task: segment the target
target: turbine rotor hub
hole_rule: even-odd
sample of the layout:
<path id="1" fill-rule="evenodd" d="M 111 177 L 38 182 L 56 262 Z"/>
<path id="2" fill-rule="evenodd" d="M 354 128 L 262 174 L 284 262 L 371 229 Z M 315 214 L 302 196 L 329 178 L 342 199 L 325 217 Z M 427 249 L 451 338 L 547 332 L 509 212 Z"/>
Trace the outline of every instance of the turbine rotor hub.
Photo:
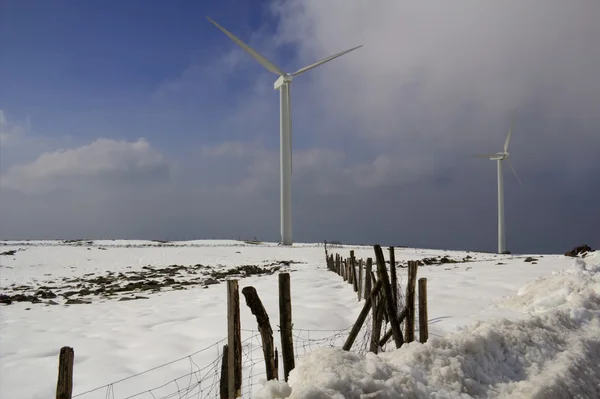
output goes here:
<path id="1" fill-rule="evenodd" d="M 286 84 L 290 83 L 293 79 L 293 75 L 289 73 L 286 73 L 288 74 L 279 77 L 274 83 L 274 89 L 277 90 L 283 85 Z"/>

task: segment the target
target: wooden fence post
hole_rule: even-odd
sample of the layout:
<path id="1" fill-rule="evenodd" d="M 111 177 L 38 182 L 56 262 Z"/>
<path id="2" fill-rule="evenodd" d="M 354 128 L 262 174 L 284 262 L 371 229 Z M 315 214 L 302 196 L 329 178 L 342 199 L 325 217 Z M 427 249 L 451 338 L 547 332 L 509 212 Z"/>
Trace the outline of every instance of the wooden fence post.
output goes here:
<path id="1" fill-rule="evenodd" d="M 395 257 L 395 251 L 393 246 L 389 246 L 390 270 L 390 276 L 391 282 L 390 280 L 391 285 L 394 304 L 396 311 L 398 311 L 398 290 L 397 275 Z"/>
<path id="2" fill-rule="evenodd" d="M 372 292 L 366 298 L 365 304 L 351 330 L 348 337 L 343 346 L 343 350 L 349 351 L 351 348 L 375 300 L 381 288 L 381 282 L 378 282 L 375 286 Z"/>
<path id="3" fill-rule="evenodd" d="M 408 281 L 406 291 L 406 302 L 407 316 L 405 324 L 405 331 L 406 341 L 410 342 L 414 341 L 415 337 L 414 330 L 415 332 L 415 294 L 417 273 L 418 263 L 415 261 L 408 261 Z"/>
<path id="4" fill-rule="evenodd" d="M 423 343 L 427 342 L 428 338 L 428 320 L 427 297 L 427 278 L 421 278 L 418 280 L 419 314 L 419 334 L 420 342 Z"/>
<path id="5" fill-rule="evenodd" d="M 61 348 L 59 357 L 58 378 L 57 382 L 56 399 L 71 399 L 72 395 L 73 376 L 74 354 L 73 348 L 65 346 Z"/>
<path id="6" fill-rule="evenodd" d="M 291 294 L 290 283 L 290 277 L 289 273 L 279 273 L 279 304 L 280 318 L 281 340 L 283 363 L 285 381 L 287 382 L 290 371 L 294 369 L 295 365 L 292 328 L 293 328 L 292 319 Z"/>
<path id="7" fill-rule="evenodd" d="M 390 282 L 389 282 L 385 260 L 381 247 L 381 246 L 375 244 L 374 248 L 376 256 L 378 268 L 380 272 L 380 278 L 382 281 L 385 298 L 385 304 L 387 311 L 390 324 L 391 324 L 392 332 L 396 348 L 400 348 L 403 344 L 404 340 L 398 319 L 397 309 L 395 309 Z"/>
<path id="8" fill-rule="evenodd" d="M 223 347 L 220 383 L 220 399 L 229 399 L 228 390 L 228 346 L 226 343 Z"/>
<path id="9" fill-rule="evenodd" d="M 266 376 L 268 381 L 277 378 L 277 371 L 275 367 L 274 348 L 273 334 L 268 315 L 259 297 L 255 288 L 251 286 L 248 286 L 242 289 L 242 293 L 245 298 L 247 306 L 251 309 L 252 314 L 256 316 L 259 331 L 261 335 L 262 345 L 266 368 Z"/>
<path id="10" fill-rule="evenodd" d="M 365 290 L 364 288 L 365 297 L 365 299 L 370 292 L 371 292 L 372 282 L 371 276 L 372 272 L 372 258 L 367 258 L 366 262 L 365 271 Z"/>
<path id="11" fill-rule="evenodd" d="M 384 297 L 380 293 L 374 300 L 373 310 L 372 315 L 372 325 L 370 346 L 369 351 L 374 353 L 378 353 L 379 343 L 381 334 L 381 330 L 383 321 L 383 316 L 385 305 L 384 301 L 385 301 Z M 383 280 L 379 279 L 376 284 L 383 284 Z"/>
<path id="12" fill-rule="evenodd" d="M 239 288 L 237 280 L 227 280 L 228 297 L 227 301 L 228 309 L 228 394 L 230 399 L 241 396 L 242 368 L 241 333 L 239 297 Z"/>
<path id="13" fill-rule="evenodd" d="M 361 258 L 358 262 L 359 273 L 358 276 L 358 301 L 362 300 L 363 292 L 363 261 Z"/>
<path id="14" fill-rule="evenodd" d="M 354 251 L 352 250 L 350 254 L 351 254 L 350 259 L 350 263 L 352 279 L 353 288 L 354 292 L 358 292 L 358 279 L 356 267 L 356 260 L 354 255 Z"/>

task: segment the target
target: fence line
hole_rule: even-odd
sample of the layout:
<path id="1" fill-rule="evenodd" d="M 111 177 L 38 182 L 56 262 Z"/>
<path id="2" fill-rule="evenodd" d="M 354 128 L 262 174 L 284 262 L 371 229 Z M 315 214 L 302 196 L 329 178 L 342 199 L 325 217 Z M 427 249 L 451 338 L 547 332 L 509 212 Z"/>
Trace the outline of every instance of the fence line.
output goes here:
<path id="1" fill-rule="evenodd" d="M 290 369 L 294 368 L 294 361 L 318 348 L 329 347 L 338 347 L 358 353 L 385 351 L 390 344 L 398 348 L 405 342 L 399 326 L 406 317 L 415 317 L 415 286 L 417 265 L 411 262 L 409 269 L 409 288 L 405 299 L 395 272 L 396 262 L 390 263 L 393 279 L 387 276 L 387 269 L 380 246 L 375 246 L 377 257 L 376 273 L 370 270 L 371 258 L 366 263 L 368 272 L 363 273 L 363 261 L 354 259 L 354 251 L 350 251 L 350 258 L 344 259 L 339 255 L 328 254 L 325 244 L 325 252 L 328 269 L 337 273 L 352 285 L 360 300 L 365 302 L 360 320 L 344 329 L 304 329 L 289 327 L 289 343 L 292 347 Z M 232 370 L 227 368 L 232 358 L 223 362 L 223 352 L 231 335 L 193 353 L 104 385 L 64 398 L 68 399 L 82 397 L 103 390 L 107 399 L 115 399 L 115 387 L 121 383 L 183 361 L 189 361 L 189 371 L 169 381 L 127 396 L 121 395 L 121 399 L 133 399 L 143 396 L 154 399 L 188 398 L 192 396 L 200 398 L 227 398 L 227 391 L 231 392 L 231 384 L 227 387 L 227 377 L 232 384 L 231 376 Z M 237 364 L 241 364 L 242 378 L 236 380 L 234 389 L 246 398 L 251 398 L 255 384 L 259 377 L 266 379 L 267 374 L 263 348 L 263 337 L 260 331 L 252 329 L 241 329 L 239 322 L 235 328 L 238 338 L 242 331 L 250 335 L 244 339 L 235 338 L 241 347 Z M 193 357 L 212 349 L 216 349 L 216 357 L 201 368 Z M 419 316 L 427 314 L 426 296 L 422 303 L 421 292 L 426 292 L 426 278 L 419 280 Z M 409 343 L 414 337 L 414 320 L 404 333 Z M 280 280 L 280 314 L 282 309 L 281 280 L 287 280 L 289 289 L 289 273 Z M 280 356 L 286 361 L 285 354 L 276 353 L 275 358 L 277 363 Z M 427 340 L 427 333 L 419 335 L 423 343 Z M 285 306 L 292 308 L 288 294 Z M 393 261 L 393 248 L 390 248 L 390 257 Z M 59 382 L 64 379 L 59 370 Z M 379 287 L 370 291 L 370 286 Z M 280 325 L 276 330 L 281 333 Z"/>

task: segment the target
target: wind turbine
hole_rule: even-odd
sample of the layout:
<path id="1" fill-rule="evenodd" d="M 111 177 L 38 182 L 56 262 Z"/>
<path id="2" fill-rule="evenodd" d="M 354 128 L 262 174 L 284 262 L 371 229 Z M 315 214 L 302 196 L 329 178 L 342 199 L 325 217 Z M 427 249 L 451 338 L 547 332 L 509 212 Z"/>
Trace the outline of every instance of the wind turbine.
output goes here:
<path id="1" fill-rule="evenodd" d="M 208 20 L 224 33 L 233 41 L 260 63 L 265 68 L 280 77 L 274 83 L 274 89 L 280 91 L 280 201 L 281 245 L 292 245 L 291 179 L 292 169 L 291 109 L 290 90 L 291 83 L 294 78 L 308 71 L 363 46 L 361 45 L 333 55 L 304 67 L 293 73 L 287 73 L 268 60 L 213 20 L 207 16 Z"/>
<path id="2" fill-rule="evenodd" d="M 508 148 L 512 133 L 514 121 L 514 115 L 513 115 L 508 133 L 504 145 L 504 151 L 493 154 L 482 154 L 474 155 L 475 158 L 486 158 L 497 162 L 498 188 L 498 253 L 502 254 L 506 253 L 506 238 L 504 218 L 504 194 L 503 163 L 505 159 L 515 175 L 521 186 L 523 186 L 521 181 L 510 161 L 508 158 L 509 157 Z"/>

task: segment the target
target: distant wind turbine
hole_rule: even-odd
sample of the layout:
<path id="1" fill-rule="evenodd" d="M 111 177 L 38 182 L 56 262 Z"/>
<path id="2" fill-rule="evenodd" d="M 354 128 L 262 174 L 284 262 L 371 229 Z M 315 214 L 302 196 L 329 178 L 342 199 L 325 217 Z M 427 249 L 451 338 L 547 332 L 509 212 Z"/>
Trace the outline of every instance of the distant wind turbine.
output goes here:
<path id="1" fill-rule="evenodd" d="M 503 152 L 492 154 L 482 154 L 474 155 L 475 158 L 487 158 L 497 162 L 498 186 L 498 253 L 502 254 L 506 253 L 506 238 L 504 218 L 504 195 L 503 162 L 505 159 L 515 175 L 521 186 L 523 186 L 521 181 L 509 159 L 508 147 L 512 134 L 514 119 L 514 115 L 513 115 L 508 133 L 505 142 Z"/>
<path id="2" fill-rule="evenodd" d="M 260 63 L 265 68 L 280 77 L 274 82 L 274 89 L 280 91 L 280 202 L 281 244 L 286 245 L 292 245 L 291 181 L 292 167 L 291 109 L 290 92 L 290 86 L 293 78 L 323 64 L 361 47 L 361 45 L 336 54 L 323 59 L 308 66 L 304 67 L 293 73 L 287 73 L 275 65 L 210 18 L 206 18 L 233 41 Z"/>

